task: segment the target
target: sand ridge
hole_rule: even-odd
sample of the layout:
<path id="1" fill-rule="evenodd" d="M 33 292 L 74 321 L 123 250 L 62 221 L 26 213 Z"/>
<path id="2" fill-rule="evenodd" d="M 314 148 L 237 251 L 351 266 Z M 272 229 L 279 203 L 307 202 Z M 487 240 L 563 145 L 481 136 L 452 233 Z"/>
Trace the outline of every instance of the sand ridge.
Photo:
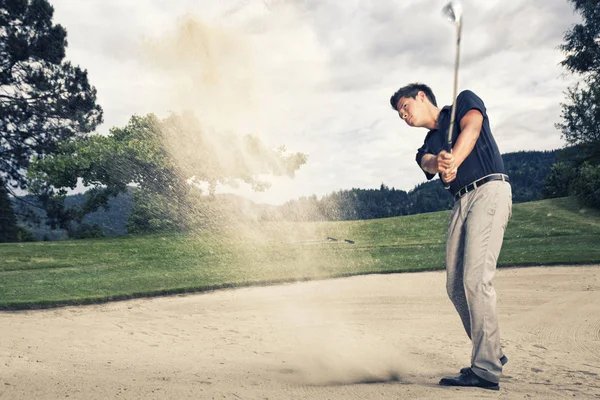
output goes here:
<path id="1" fill-rule="evenodd" d="M 494 282 L 498 294 L 502 345 L 510 360 L 505 369 L 500 392 L 438 387 L 440 376 L 453 375 L 470 361 L 470 343 L 445 292 L 444 271 L 420 273 L 363 276 L 282 285 L 217 291 L 209 293 L 133 300 L 99 305 L 32 311 L 0 313 L 0 399 L 300 399 L 541 398 L 600 398 L 600 266 L 555 267 L 500 269 Z"/>

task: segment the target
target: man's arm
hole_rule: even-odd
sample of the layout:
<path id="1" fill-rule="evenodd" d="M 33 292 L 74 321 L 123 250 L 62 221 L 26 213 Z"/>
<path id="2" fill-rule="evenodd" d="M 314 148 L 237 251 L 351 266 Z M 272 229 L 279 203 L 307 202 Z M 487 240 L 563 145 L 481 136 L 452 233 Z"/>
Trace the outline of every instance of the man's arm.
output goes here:
<path id="1" fill-rule="evenodd" d="M 457 169 L 473 150 L 481 131 L 483 122 L 483 116 L 479 110 L 473 109 L 466 113 L 464 117 L 461 119 L 460 124 L 461 131 L 455 145 L 451 151 L 455 161 L 455 169 Z"/>
<path id="2" fill-rule="evenodd" d="M 453 181 L 456 177 L 457 169 L 464 161 L 472 151 L 480 134 L 483 122 L 483 116 L 479 110 L 471 109 L 465 115 L 460 122 L 461 131 L 453 148 L 451 154 L 443 151 L 439 155 L 449 156 L 449 165 L 444 170 L 440 170 L 442 180 L 447 183 Z"/>

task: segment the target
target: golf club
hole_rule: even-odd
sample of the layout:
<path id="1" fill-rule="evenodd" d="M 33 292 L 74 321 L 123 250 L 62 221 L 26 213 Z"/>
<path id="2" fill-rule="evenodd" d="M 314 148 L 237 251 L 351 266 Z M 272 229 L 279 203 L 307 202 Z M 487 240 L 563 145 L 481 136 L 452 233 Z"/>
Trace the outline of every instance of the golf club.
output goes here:
<path id="1" fill-rule="evenodd" d="M 452 0 L 442 9 L 443 15 L 447 17 L 449 21 L 455 24 L 457 33 L 456 44 L 456 51 L 454 73 L 454 81 L 453 98 L 451 112 L 451 117 L 447 140 L 448 150 L 450 153 L 452 150 L 452 137 L 455 118 L 458 81 L 459 58 L 460 52 L 461 31 L 462 27 L 462 9 L 461 5 L 458 1 Z"/>

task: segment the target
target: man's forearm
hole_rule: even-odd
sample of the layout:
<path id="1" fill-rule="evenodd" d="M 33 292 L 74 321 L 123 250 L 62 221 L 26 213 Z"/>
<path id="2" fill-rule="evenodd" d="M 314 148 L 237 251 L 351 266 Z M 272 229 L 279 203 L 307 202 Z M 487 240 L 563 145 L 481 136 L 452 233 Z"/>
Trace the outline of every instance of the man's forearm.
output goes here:
<path id="1" fill-rule="evenodd" d="M 470 127 L 463 130 L 458 138 L 454 147 L 452 151 L 456 164 L 456 168 L 458 168 L 468 156 L 472 151 L 479 136 L 480 131 L 475 128 Z"/>
<path id="2" fill-rule="evenodd" d="M 425 171 L 431 174 L 436 174 L 439 172 L 437 158 L 435 155 L 431 154 L 426 154 L 422 157 L 421 162 L 421 168 Z"/>

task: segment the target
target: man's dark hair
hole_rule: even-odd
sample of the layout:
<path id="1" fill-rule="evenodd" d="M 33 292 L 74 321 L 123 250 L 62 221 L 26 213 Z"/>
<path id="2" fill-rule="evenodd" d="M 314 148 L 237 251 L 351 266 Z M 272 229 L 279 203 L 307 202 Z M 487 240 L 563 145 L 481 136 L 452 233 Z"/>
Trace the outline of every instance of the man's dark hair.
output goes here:
<path id="1" fill-rule="evenodd" d="M 390 99 L 390 102 L 393 109 L 397 111 L 397 106 L 398 102 L 402 97 L 407 98 L 416 98 L 419 91 L 423 91 L 431 103 L 435 106 L 437 106 L 436 99 L 430 87 L 424 84 L 418 83 L 413 83 L 399 89 Z"/>

